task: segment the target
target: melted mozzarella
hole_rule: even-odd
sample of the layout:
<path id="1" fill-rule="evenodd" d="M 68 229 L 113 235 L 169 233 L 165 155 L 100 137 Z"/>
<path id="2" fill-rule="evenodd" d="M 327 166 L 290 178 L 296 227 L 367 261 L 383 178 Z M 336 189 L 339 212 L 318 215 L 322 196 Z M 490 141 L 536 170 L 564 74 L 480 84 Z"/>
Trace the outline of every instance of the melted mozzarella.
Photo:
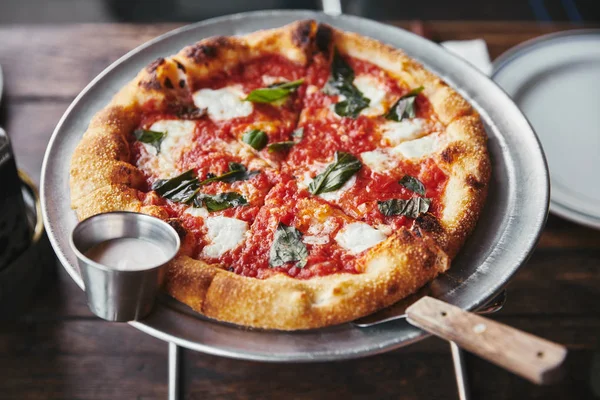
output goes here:
<path id="1" fill-rule="evenodd" d="M 313 245 L 326 244 L 330 241 L 329 235 L 337 228 L 338 224 L 332 219 L 325 217 L 326 219 L 320 222 L 318 217 L 313 217 L 310 222 L 309 227 L 307 231 L 307 235 L 302 238 L 304 243 Z"/>
<path id="2" fill-rule="evenodd" d="M 329 237 L 327 236 L 321 236 L 314 235 L 310 236 L 304 236 L 302 241 L 306 244 L 317 245 L 321 245 L 329 243 Z"/>
<path id="3" fill-rule="evenodd" d="M 206 236 L 211 243 L 203 248 L 202 253 L 204 256 L 214 258 L 219 257 L 227 251 L 234 249 L 242 242 L 248 229 L 247 222 L 232 218 L 220 216 L 210 217 L 205 219 L 205 224 L 207 228 L 207 234 Z"/>
<path id="4" fill-rule="evenodd" d="M 337 227 L 337 223 L 336 223 L 331 219 L 325 219 L 325 221 L 321 222 L 316 218 L 313 218 L 310 223 L 307 233 L 311 235 L 328 235 L 334 231 Z"/>
<path id="5" fill-rule="evenodd" d="M 430 135 L 417 139 L 404 142 L 393 148 L 392 152 L 396 154 L 401 154 L 403 157 L 411 159 L 418 159 L 433 154 L 437 149 L 437 142 L 436 137 L 432 135 Z"/>
<path id="6" fill-rule="evenodd" d="M 354 79 L 353 83 L 364 96 L 370 100 L 369 106 L 361 111 L 360 114 L 370 116 L 376 116 L 384 114 L 386 112 L 383 102 L 386 96 L 386 89 L 384 85 L 374 77 L 369 75 L 359 75 Z"/>
<path id="7" fill-rule="evenodd" d="M 380 231 L 363 222 L 355 222 L 347 225 L 338 232 L 334 239 L 341 247 L 353 254 L 357 254 L 372 247 L 386 239 L 386 235 Z"/>
<path id="8" fill-rule="evenodd" d="M 211 119 L 216 120 L 226 120 L 250 115 L 253 110 L 253 106 L 251 102 L 243 100 L 244 94 L 239 85 L 234 85 L 218 89 L 202 89 L 194 93 L 193 98 L 194 104 L 199 108 L 206 108 Z"/>
<path id="9" fill-rule="evenodd" d="M 178 174 L 179 170 L 176 165 L 184 150 L 191 146 L 196 125 L 194 121 L 172 120 L 159 120 L 148 128 L 153 131 L 163 132 L 167 133 L 160 145 L 160 152 L 157 153 L 156 148 L 150 144 L 142 143 L 146 150 L 153 157 L 140 159 L 138 165 L 142 168 L 151 170 L 157 175 L 162 178 L 169 178 Z"/>
<path id="10" fill-rule="evenodd" d="M 388 141 L 392 145 L 396 145 L 408 140 L 412 140 L 420 137 L 424 135 L 425 120 L 420 118 L 416 118 L 412 119 L 405 119 L 399 122 L 391 121 L 386 121 L 381 127 L 383 138 Z"/>
<path id="11" fill-rule="evenodd" d="M 397 160 L 387 152 L 380 149 L 361 153 L 360 155 L 363 162 L 366 165 L 374 172 L 382 174 L 389 172 L 395 168 L 397 164 Z"/>
<path id="12" fill-rule="evenodd" d="M 187 214 L 196 217 L 204 218 L 208 217 L 209 213 L 207 209 L 204 207 L 188 207 L 184 212 L 184 214 Z"/>

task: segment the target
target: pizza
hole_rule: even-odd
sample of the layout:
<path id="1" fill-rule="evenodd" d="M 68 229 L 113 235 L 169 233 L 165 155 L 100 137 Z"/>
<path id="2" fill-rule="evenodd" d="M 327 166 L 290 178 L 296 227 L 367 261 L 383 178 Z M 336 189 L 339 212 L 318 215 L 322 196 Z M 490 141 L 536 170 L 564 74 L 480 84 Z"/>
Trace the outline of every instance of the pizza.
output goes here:
<path id="1" fill-rule="evenodd" d="M 209 318 L 249 327 L 284 330 L 310 329 L 343 323 L 382 309 L 411 294 L 448 269 L 452 260 L 474 227 L 485 202 L 490 176 L 490 163 L 483 124 L 474 108 L 446 83 L 403 52 L 372 39 L 308 20 L 243 36 L 206 38 L 172 56 L 153 61 L 115 95 L 111 102 L 94 116 L 73 155 L 70 174 L 71 204 L 80 220 L 101 212 L 121 210 L 145 213 L 169 222 L 181 236 L 182 248 L 167 268 L 164 287 L 168 294 Z"/>

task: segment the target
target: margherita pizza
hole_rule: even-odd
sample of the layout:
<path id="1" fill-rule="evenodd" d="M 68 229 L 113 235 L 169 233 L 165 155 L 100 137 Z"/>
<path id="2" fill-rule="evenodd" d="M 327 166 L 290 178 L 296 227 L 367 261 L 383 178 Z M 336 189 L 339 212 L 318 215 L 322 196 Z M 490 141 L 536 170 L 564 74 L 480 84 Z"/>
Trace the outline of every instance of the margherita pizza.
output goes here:
<path id="1" fill-rule="evenodd" d="M 251 327 L 291 330 L 321 327 L 350 321 L 397 302 L 444 272 L 476 223 L 486 196 L 490 172 L 485 133 L 478 114 L 459 94 L 404 53 L 379 42 L 312 21 L 300 21 L 280 28 L 234 37 L 211 37 L 183 49 L 179 54 L 150 63 L 93 118 L 73 156 L 71 171 L 71 204 L 80 219 L 102 212 L 122 210 L 146 213 L 167 221 L 179 232 L 183 247 L 168 267 L 165 289 L 170 295 L 210 318 Z"/>

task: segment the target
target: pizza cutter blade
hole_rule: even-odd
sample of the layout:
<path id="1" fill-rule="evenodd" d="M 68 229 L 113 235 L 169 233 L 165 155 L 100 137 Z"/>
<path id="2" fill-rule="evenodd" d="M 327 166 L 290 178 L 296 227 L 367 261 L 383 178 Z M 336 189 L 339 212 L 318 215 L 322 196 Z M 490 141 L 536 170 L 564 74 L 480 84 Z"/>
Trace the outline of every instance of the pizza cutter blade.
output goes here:
<path id="1" fill-rule="evenodd" d="M 391 306 L 372 314 L 358 319 L 352 322 L 355 325 L 359 327 L 364 328 L 407 317 L 406 312 L 407 308 L 423 297 L 431 294 L 431 288 L 427 285 L 420 290 Z M 503 307 L 506 300 L 506 291 L 504 290 L 495 297 L 483 308 L 477 311 L 478 314 L 490 314 L 498 311 Z"/>
<path id="2" fill-rule="evenodd" d="M 554 382 L 561 378 L 567 351 L 565 347 L 530 334 L 464 310 L 424 294 L 428 289 L 423 289 L 390 308 L 352 322 L 357 326 L 363 328 L 402 318 L 405 318 L 411 324 L 441 338 L 455 343 L 462 348 L 475 354 L 536 384 L 546 384 Z M 505 300 L 503 293 L 479 313 L 488 313 L 499 309 Z"/>

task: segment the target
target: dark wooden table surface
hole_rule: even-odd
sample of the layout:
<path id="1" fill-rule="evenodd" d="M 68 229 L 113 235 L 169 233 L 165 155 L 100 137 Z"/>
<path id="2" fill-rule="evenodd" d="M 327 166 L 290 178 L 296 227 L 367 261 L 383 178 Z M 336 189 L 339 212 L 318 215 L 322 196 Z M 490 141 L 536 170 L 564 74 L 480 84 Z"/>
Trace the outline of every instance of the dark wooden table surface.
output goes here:
<path id="1" fill-rule="evenodd" d="M 62 269 L 58 268 L 57 279 L 46 284 L 29 310 L 16 321 L 3 323 L 0 327 L 0 399 L 92 399 L 167 398 L 167 344 L 125 325 L 104 322 L 92 316 L 86 307 L 84 295 Z M 537 387 L 473 356 L 467 357 L 473 399 L 594 399 L 600 392 L 600 232 L 579 226 L 551 215 L 541 240 L 531 259 L 516 275 L 508 287 L 508 300 L 504 309 L 492 318 L 566 345 L 570 348 L 569 368 L 563 383 L 548 387 Z M 0 63 L 4 70 L 6 87 L 0 120 L 11 136 L 19 165 L 38 182 L 44 150 L 55 125 L 72 100 L 90 80 L 116 59 L 138 45 L 179 25 L 84 24 L 55 26 L 0 26 Z M 344 362 L 286 365 L 239 361 L 184 351 L 182 373 L 185 399 L 228 398 L 307 399 L 330 398 L 457 399 L 449 346 L 440 339 L 430 338 L 409 347 L 369 358 Z M 518 43 L 548 32 L 570 29 L 575 26 L 506 22 L 445 22 L 415 23 L 405 22 L 398 25 L 426 34 L 434 40 L 482 38 L 486 40 L 492 58 Z"/>

